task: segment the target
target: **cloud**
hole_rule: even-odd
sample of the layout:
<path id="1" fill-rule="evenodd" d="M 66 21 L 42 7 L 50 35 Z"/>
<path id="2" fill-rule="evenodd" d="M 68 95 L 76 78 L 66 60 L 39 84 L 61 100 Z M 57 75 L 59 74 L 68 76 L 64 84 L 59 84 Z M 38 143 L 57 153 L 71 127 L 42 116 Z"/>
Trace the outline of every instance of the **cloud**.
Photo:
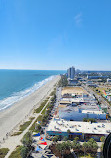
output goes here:
<path id="1" fill-rule="evenodd" d="M 74 18 L 75 22 L 75 23 L 77 26 L 81 26 L 83 20 L 82 19 L 82 13 L 77 14 Z"/>

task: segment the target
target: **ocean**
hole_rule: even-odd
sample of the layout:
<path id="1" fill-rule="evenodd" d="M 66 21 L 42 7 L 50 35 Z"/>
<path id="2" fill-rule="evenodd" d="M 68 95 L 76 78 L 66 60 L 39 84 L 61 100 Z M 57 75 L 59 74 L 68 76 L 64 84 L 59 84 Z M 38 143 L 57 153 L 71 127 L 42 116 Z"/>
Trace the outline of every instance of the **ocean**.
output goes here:
<path id="1" fill-rule="evenodd" d="M 57 75 L 65 73 L 65 71 L 49 70 L 0 70 L 0 111 L 7 108 L 11 106 L 15 103 L 27 96 L 29 95 L 45 84 L 50 80 L 51 80 Z"/>

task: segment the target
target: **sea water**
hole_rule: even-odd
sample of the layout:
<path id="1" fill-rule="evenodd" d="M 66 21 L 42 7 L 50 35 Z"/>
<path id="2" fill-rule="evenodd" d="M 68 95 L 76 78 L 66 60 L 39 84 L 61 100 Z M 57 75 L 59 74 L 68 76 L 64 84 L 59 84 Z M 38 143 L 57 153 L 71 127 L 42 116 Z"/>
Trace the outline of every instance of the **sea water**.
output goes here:
<path id="1" fill-rule="evenodd" d="M 5 109 L 11 106 L 15 103 L 27 96 L 29 95 L 45 84 L 50 80 L 51 80 L 57 75 L 65 73 L 65 71 L 49 70 L 0 70 L 0 110 L 1 110 Z"/>

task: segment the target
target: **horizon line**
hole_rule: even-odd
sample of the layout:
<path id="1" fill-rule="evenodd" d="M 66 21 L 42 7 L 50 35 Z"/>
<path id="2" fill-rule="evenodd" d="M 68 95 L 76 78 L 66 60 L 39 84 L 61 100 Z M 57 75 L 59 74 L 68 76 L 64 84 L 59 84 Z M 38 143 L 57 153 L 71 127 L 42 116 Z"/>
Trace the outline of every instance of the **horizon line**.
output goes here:
<path id="1" fill-rule="evenodd" d="M 9 69 L 3 68 L 1 69 L 0 67 L 0 70 L 35 70 L 36 72 L 36 70 L 40 71 L 44 70 L 42 71 L 67 71 L 67 69 L 65 70 L 61 69 L 63 70 L 59 69 L 60 70 L 56 69 Z M 77 68 L 76 70 L 85 71 L 111 71 L 111 70 L 89 70 L 85 69 L 87 70 L 82 70 Z"/>

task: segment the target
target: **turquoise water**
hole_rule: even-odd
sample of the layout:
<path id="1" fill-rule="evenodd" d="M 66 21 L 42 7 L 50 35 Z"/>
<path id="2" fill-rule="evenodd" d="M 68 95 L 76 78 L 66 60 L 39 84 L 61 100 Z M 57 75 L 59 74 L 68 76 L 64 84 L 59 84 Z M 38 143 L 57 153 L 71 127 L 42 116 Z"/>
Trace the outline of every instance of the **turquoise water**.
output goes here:
<path id="1" fill-rule="evenodd" d="M 41 70 L 0 70 L 0 110 L 7 108 L 12 105 L 16 102 L 29 95 L 32 93 L 47 82 L 48 81 L 50 80 L 56 75 L 65 73 L 65 71 Z"/>

